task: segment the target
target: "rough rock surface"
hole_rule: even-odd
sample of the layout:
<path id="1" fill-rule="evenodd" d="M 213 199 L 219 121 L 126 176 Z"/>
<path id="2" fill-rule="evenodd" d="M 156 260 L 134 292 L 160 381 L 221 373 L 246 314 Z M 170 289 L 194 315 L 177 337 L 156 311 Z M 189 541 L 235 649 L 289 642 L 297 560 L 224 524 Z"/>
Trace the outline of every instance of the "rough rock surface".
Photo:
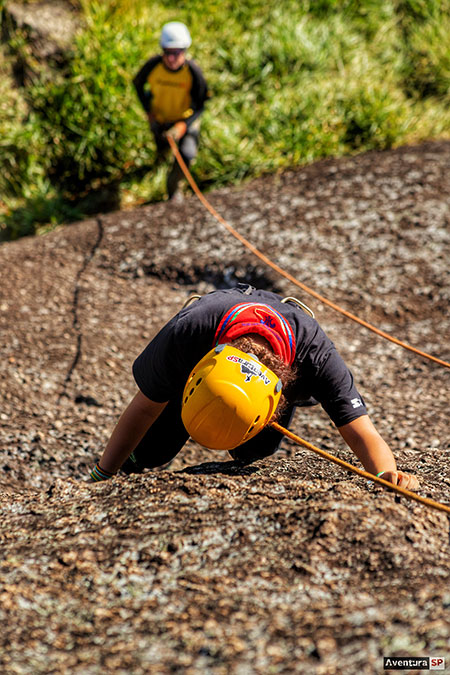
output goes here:
<path id="1" fill-rule="evenodd" d="M 48 42 L 61 47 L 68 47 L 79 25 L 79 21 L 70 2 L 63 0 L 56 0 L 48 1 L 43 0 L 29 4 L 21 2 L 7 2 L 5 8 L 6 15 L 11 19 L 16 27 L 30 32 L 37 41 L 46 38 Z M 41 56 L 46 57 L 54 53 L 55 47 L 47 46 Z"/>
<path id="2" fill-rule="evenodd" d="M 69 57 L 73 41 L 82 21 L 76 5 L 68 0 L 38 0 L 34 2 L 8 2 L 0 4 L 0 8 L 3 13 L 0 24 L 0 36 L 2 41 L 7 41 L 19 34 L 19 43 L 26 36 L 26 49 L 21 48 L 17 52 L 13 61 L 12 71 L 17 85 L 21 87 L 28 84 L 33 77 L 36 70 L 42 70 L 46 66 L 60 68 L 66 65 Z"/>
<path id="3" fill-rule="evenodd" d="M 0 429 L 0 672 L 4 673 L 265 673 L 383 673 L 382 655 L 443 655 L 450 667 L 450 567 L 449 522 L 446 515 L 392 494 L 286 441 L 277 455 L 244 469 L 190 442 L 169 468 L 91 486 L 85 481 L 123 407 L 135 391 L 130 370 L 135 356 L 190 295 L 245 280 L 297 297 L 311 306 L 353 371 L 378 429 L 391 445 L 401 467 L 420 476 L 420 495 L 450 503 L 448 370 L 384 340 L 320 304 L 258 261 L 213 219 L 193 196 L 177 206 L 167 203 L 104 216 L 0 247 L 1 408 Z M 276 176 L 263 177 L 237 189 L 223 189 L 208 195 L 215 208 L 258 248 L 301 281 L 361 317 L 423 350 L 449 361 L 449 298 L 450 142 L 437 142 L 339 160 L 328 160 Z M 309 441 L 357 464 L 321 408 L 298 410 L 292 429 Z"/>

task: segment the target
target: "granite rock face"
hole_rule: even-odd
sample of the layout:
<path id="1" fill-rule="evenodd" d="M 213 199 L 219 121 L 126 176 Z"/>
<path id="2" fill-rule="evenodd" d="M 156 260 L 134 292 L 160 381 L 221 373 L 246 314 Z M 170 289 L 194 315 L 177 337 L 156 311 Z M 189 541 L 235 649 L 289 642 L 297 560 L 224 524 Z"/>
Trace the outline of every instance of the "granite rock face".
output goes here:
<path id="1" fill-rule="evenodd" d="M 60 69 L 67 65 L 69 59 L 74 38 L 82 22 L 77 3 L 66 0 L 38 0 L 34 2 L 8 2 L 4 3 L 1 27 L 1 41 L 7 41 L 11 38 L 19 36 L 26 40 L 26 48 L 17 49 L 12 62 L 12 70 L 16 84 L 21 87 L 27 85 L 33 78 L 35 72 L 44 68 L 55 69 Z"/>
<path id="2" fill-rule="evenodd" d="M 377 673 L 383 670 L 382 656 L 450 655 L 449 519 L 443 514 L 402 498 L 344 471 L 286 440 L 276 455 L 244 469 L 190 441 L 169 468 L 91 486 L 86 480 L 124 406 L 135 392 L 130 366 L 140 350 L 190 296 L 245 281 L 297 297 L 310 306 L 352 370 L 376 426 L 390 444 L 401 468 L 419 475 L 421 495 L 450 503 L 448 404 L 448 370 L 392 344 L 329 309 L 260 262 L 217 223 L 193 196 L 178 205 L 166 203 L 96 217 L 40 237 L 1 245 L 0 331 L 2 335 L 0 369 L 0 664 L 2 673 L 326 673 Z M 252 243 L 301 282 L 369 322 L 424 351 L 449 361 L 450 142 L 443 141 L 319 163 L 207 195 L 218 212 Z M 298 409 L 291 429 L 301 437 L 358 465 L 321 408 Z"/>

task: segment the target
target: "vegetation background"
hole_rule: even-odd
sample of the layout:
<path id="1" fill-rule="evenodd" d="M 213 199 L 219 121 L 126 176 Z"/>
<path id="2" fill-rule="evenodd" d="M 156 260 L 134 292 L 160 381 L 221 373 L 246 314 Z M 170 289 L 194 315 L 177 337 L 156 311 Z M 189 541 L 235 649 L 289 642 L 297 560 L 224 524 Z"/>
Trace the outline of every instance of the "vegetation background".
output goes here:
<path id="1" fill-rule="evenodd" d="M 93 212 L 113 208 L 122 208 L 164 198 L 165 166 L 152 170 L 155 152 L 145 115 L 136 97 L 131 81 L 147 57 L 159 51 L 158 40 L 162 23 L 179 19 L 189 25 L 194 41 L 189 55 L 199 63 L 207 79 L 212 95 L 203 118 L 201 150 L 193 172 L 203 190 L 322 158 L 396 146 L 426 139 L 450 137 L 450 0 L 280 0 L 276 2 L 216 0 L 71 0 L 82 17 L 82 26 L 72 43 L 63 66 L 55 70 L 34 62 L 32 77 L 21 87 L 14 81 L 12 63 L 31 58 L 26 34 L 17 29 L 1 45 L 0 93 L 0 240 L 14 239 L 84 217 Z M 0 0 L 0 18 L 5 22 Z"/>

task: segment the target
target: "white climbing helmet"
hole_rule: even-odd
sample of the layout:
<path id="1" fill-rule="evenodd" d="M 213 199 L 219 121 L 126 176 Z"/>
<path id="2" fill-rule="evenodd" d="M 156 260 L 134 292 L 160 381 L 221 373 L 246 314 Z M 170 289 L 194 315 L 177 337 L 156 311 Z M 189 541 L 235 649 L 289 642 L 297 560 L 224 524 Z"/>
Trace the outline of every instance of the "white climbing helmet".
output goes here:
<path id="1" fill-rule="evenodd" d="M 188 29 L 185 24 L 175 21 L 167 23 L 163 26 L 160 39 L 160 46 L 164 49 L 186 49 L 190 47 L 192 40 Z"/>

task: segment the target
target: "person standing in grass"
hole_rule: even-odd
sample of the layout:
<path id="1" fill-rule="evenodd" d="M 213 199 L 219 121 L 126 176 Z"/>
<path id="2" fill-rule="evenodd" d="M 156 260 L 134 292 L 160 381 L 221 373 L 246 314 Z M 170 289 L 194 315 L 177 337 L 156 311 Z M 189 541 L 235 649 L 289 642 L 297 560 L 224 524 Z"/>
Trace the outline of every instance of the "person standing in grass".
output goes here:
<path id="1" fill-rule="evenodd" d="M 162 53 L 151 57 L 138 72 L 133 81 L 138 97 L 147 115 L 157 148 L 158 161 L 162 159 L 169 148 L 167 139 L 169 135 L 177 142 L 181 155 L 188 167 L 197 154 L 199 138 L 200 118 L 209 95 L 206 81 L 200 68 L 194 61 L 187 59 L 186 52 L 192 42 L 188 28 L 182 22 L 172 21 L 163 26 L 160 39 Z M 173 198 L 177 191 L 182 172 L 175 158 L 167 177 L 167 190 L 169 199 Z"/>

